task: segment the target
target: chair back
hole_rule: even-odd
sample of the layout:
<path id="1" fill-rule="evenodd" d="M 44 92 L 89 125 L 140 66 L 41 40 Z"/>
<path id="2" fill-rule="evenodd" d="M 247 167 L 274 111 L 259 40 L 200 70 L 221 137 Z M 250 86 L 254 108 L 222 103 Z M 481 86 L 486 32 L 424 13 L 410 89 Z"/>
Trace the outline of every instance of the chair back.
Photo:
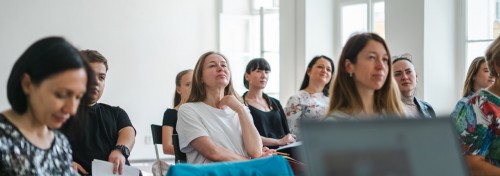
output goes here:
<path id="1" fill-rule="evenodd" d="M 156 156 L 158 162 L 161 163 L 161 161 L 159 157 L 159 153 L 157 148 L 157 144 L 162 144 L 162 126 L 153 124 L 151 124 L 151 133 L 152 131 L 153 144 L 155 148 Z M 161 164 L 159 164 L 159 171 L 161 172 L 163 169 Z M 152 173 L 155 175 L 162 175 L 162 173 Z"/>
<path id="2" fill-rule="evenodd" d="M 175 159 L 175 163 L 186 163 L 187 161 L 187 157 L 185 153 L 181 152 L 179 144 L 178 134 L 173 134 L 172 137 L 172 141 L 174 148 Z"/>

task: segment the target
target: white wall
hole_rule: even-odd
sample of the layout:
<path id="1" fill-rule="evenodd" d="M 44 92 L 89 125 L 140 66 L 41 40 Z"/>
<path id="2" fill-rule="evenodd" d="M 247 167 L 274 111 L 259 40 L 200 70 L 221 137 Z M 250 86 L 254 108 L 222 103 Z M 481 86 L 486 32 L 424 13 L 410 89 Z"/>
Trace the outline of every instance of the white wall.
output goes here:
<path id="1" fill-rule="evenodd" d="M 333 12 L 334 2 L 330 0 L 281 0 L 280 3 L 280 89 L 280 100 L 283 106 L 287 104 L 288 98 L 298 92 L 306 70 L 307 65 L 314 56 L 321 55 L 326 55 L 333 59 L 335 64 L 338 57 L 334 55 L 334 16 Z"/>
<path id="2" fill-rule="evenodd" d="M 81 1 L 49 0 L 45 1 L 0 1 L 0 110 L 10 108 L 6 96 L 6 84 L 8 76 L 14 62 L 28 46 L 38 39 L 51 35 L 63 36 L 80 49 L 94 49 L 100 51 L 109 61 L 110 68 L 107 79 L 105 92 L 100 102 L 117 105 L 126 110 L 137 130 L 136 142 L 130 158 L 135 159 L 155 158 L 152 143 L 146 144 L 145 139 L 151 137 L 150 124 L 161 124 L 164 110 L 168 107 L 172 107 L 172 102 L 175 85 L 174 79 L 176 74 L 183 69 L 193 68 L 199 56 L 205 51 L 217 49 L 217 42 L 216 32 L 218 20 L 216 8 L 216 0 L 161 0 L 139 1 L 128 0 L 118 1 L 101 1 L 97 0 Z"/>
<path id="3" fill-rule="evenodd" d="M 425 3 L 424 52 L 424 69 L 422 73 L 424 81 L 424 99 L 434 106 L 437 114 L 448 116 L 454 108 L 462 88 L 456 86 L 460 76 L 464 75 L 456 71 L 458 67 L 462 67 L 460 60 L 455 56 L 463 54 L 457 47 L 458 40 L 456 38 L 460 35 L 456 29 L 456 24 L 459 19 L 456 16 L 456 0 L 426 0 Z"/>
<path id="4" fill-rule="evenodd" d="M 430 103 L 438 115 L 449 115 L 453 109 L 457 101 L 460 90 L 457 81 L 462 74 L 457 72 L 457 68 L 463 66 L 456 64 L 462 61 L 456 58 L 457 53 L 461 52 L 457 47 L 458 40 L 454 39 L 460 35 L 456 22 L 460 20 L 456 13 L 457 1 L 453 0 L 442 0 L 438 1 L 430 0 L 423 1 L 405 0 L 385 0 L 386 9 L 386 40 L 392 55 L 399 55 L 403 53 L 410 53 L 412 54 L 417 73 L 419 75 L 417 96 Z"/>

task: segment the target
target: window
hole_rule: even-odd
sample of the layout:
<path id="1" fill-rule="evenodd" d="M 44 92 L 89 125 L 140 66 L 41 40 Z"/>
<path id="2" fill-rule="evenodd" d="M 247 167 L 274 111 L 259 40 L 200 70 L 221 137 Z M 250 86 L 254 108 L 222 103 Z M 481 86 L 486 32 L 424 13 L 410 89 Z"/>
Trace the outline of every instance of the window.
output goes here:
<path id="1" fill-rule="evenodd" d="M 264 58 L 270 63 L 271 69 L 268 83 L 264 91 L 271 96 L 278 97 L 279 93 L 279 0 L 247 0 L 248 3 L 235 2 L 230 0 L 221 0 L 223 9 L 220 13 L 219 40 L 219 44 L 220 52 L 226 56 L 229 60 L 231 69 L 233 84 L 237 92 L 241 94 L 247 90 L 243 84 L 243 78 L 247 63 L 254 58 Z"/>
<path id="2" fill-rule="evenodd" d="M 498 9 L 500 0 L 466 0 L 466 40 L 466 71 L 473 59 L 479 56 L 484 56 L 487 48 L 492 42 L 500 33 L 500 27 L 499 14 Z"/>
<path id="3" fill-rule="evenodd" d="M 340 0 L 340 15 L 341 25 L 340 29 L 341 31 L 341 45 L 343 46 L 349 38 L 354 34 L 365 32 L 373 32 L 378 34 L 385 39 L 385 2 L 380 0 L 362 1 L 344 0 Z"/>
<path id="4" fill-rule="evenodd" d="M 496 0 L 495 6 L 496 22 L 500 21 L 500 8 L 499 10 L 500 6 L 500 0 Z"/>

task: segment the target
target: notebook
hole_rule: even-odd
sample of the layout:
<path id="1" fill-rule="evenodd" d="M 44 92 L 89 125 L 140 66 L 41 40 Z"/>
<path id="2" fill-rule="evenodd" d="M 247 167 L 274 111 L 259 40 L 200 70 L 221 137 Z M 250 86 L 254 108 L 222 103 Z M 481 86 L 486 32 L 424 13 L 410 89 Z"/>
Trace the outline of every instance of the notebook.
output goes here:
<path id="1" fill-rule="evenodd" d="M 300 125 L 303 144 L 299 149 L 299 158 L 306 165 L 305 174 L 318 176 L 325 175 L 359 176 L 378 175 L 398 176 L 396 175 L 413 176 L 444 175 L 464 176 L 468 175 L 463 154 L 459 143 L 454 124 L 450 118 L 438 118 L 436 119 L 394 119 L 355 121 L 324 121 L 320 122 L 308 121 L 302 121 Z"/>

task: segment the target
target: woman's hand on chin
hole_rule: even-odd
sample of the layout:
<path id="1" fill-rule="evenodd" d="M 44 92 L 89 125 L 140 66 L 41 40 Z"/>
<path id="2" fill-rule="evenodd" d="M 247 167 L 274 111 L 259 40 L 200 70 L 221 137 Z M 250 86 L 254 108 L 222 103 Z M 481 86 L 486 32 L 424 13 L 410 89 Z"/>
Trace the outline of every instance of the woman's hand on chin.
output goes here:
<path id="1" fill-rule="evenodd" d="M 222 109 L 226 107 L 226 106 L 230 108 L 234 111 L 237 111 L 243 108 L 244 105 L 233 95 L 226 95 L 220 100 L 217 106 L 220 109 Z"/>

